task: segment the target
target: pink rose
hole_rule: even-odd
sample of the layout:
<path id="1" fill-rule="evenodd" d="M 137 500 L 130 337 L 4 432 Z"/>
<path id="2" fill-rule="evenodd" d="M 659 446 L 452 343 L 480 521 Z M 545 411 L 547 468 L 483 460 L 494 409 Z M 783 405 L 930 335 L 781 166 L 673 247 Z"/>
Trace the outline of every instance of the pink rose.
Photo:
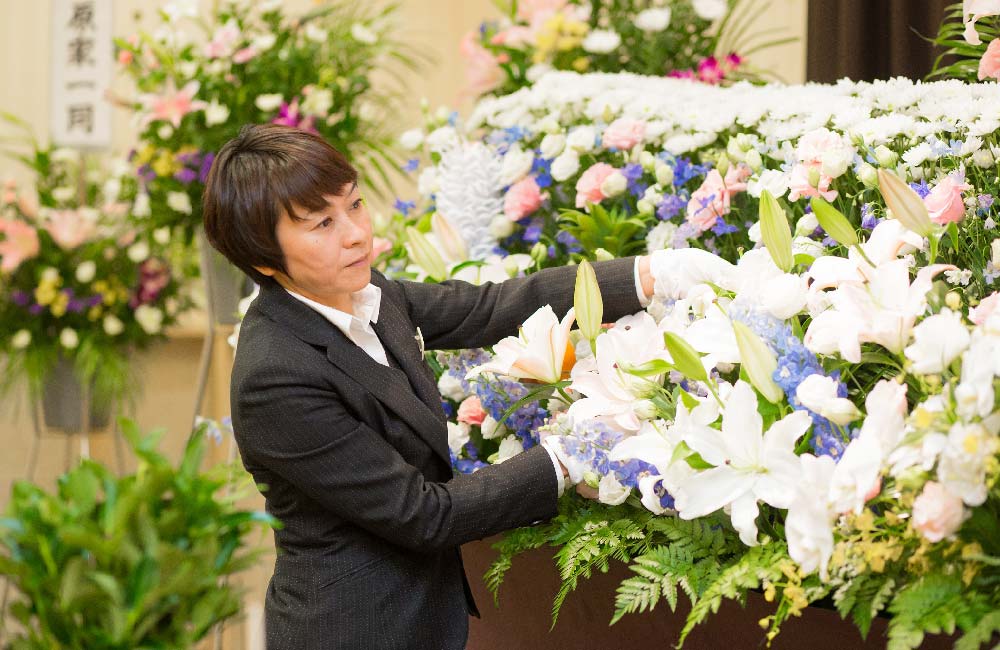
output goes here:
<path id="1" fill-rule="evenodd" d="M 983 80 L 987 78 L 1000 79 L 1000 38 L 996 38 L 990 43 L 986 51 L 980 61 L 978 71 L 978 79 Z"/>
<path id="2" fill-rule="evenodd" d="M 914 502 L 912 522 L 914 528 L 931 542 L 937 542 L 955 533 L 961 525 L 965 517 L 962 499 L 952 494 L 941 484 L 930 480 L 925 485 L 923 490 Z"/>
<path id="3" fill-rule="evenodd" d="M 52 237 L 56 244 L 65 250 L 72 250 L 91 238 L 96 234 L 97 227 L 96 220 L 87 217 L 78 210 L 55 210 L 50 213 L 43 227 Z"/>
<path id="4" fill-rule="evenodd" d="M 460 45 L 460 53 L 466 60 L 466 77 L 467 87 L 465 92 L 471 95 L 476 96 L 484 94 L 500 85 L 503 79 L 503 72 L 495 58 L 477 42 L 476 32 L 469 32 L 463 38 Z"/>
<path id="5" fill-rule="evenodd" d="M 132 62 L 134 57 L 132 52 L 128 50 L 122 50 L 118 52 L 117 60 L 119 64 L 123 65 L 127 65 Z"/>
<path id="6" fill-rule="evenodd" d="M 644 121 L 621 118 L 616 120 L 607 127 L 602 137 L 602 143 L 605 148 L 614 148 L 620 150 L 629 150 L 637 144 L 642 142 L 645 134 L 646 124 Z"/>
<path id="7" fill-rule="evenodd" d="M 687 207 L 687 221 L 698 227 L 701 233 L 713 227 L 719 218 L 730 212 L 732 196 L 747 189 L 746 180 L 751 172 L 746 166 L 740 165 L 730 167 L 724 180 L 718 170 L 711 170 L 702 185 L 692 195 Z"/>
<path id="8" fill-rule="evenodd" d="M 980 301 L 979 306 L 969 310 L 969 318 L 975 325 L 981 325 L 987 321 L 992 315 L 1000 310 L 1000 292 L 994 292 L 994 293 Z"/>
<path id="9" fill-rule="evenodd" d="M 391 240 L 379 237 L 373 237 L 372 253 L 371 255 L 373 260 L 377 258 L 382 254 L 389 251 L 393 248 L 393 244 Z"/>
<path id="10" fill-rule="evenodd" d="M 484 420 L 487 414 L 482 407 L 480 398 L 474 395 L 466 398 L 459 406 L 457 414 L 457 421 L 471 425 L 480 425 Z"/>
<path id="11" fill-rule="evenodd" d="M 789 201 L 796 201 L 800 198 L 805 197 L 820 196 L 830 203 L 838 196 L 837 190 L 830 190 L 829 187 L 833 180 L 831 176 L 822 173 L 820 163 L 794 165 L 790 179 Z M 810 176 L 815 176 L 816 185 L 814 185 Z"/>
<path id="12" fill-rule="evenodd" d="M 36 230 L 28 224 L 18 220 L 0 220 L 0 235 L 5 235 L 0 241 L 0 272 L 10 273 L 17 269 L 23 261 L 36 256 L 39 251 L 39 242 Z"/>
<path id="13" fill-rule="evenodd" d="M 600 188 L 607 177 L 616 172 L 615 168 L 606 163 L 596 163 L 585 171 L 577 182 L 576 187 L 577 192 L 575 204 L 577 208 L 583 208 L 589 203 L 595 204 L 600 202 L 606 197 Z"/>
<path id="14" fill-rule="evenodd" d="M 963 200 L 963 193 L 971 188 L 960 174 L 956 179 L 949 175 L 941 180 L 924 199 L 931 220 L 939 224 L 944 224 L 961 221 L 965 213 L 965 206 Z"/>
<path id="15" fill-rule="evenodd" d="M 849 148 L 844 137 L 832 132 L 825 128 L 819 128 L 802 135 L 796 147 L 796 154 L 800 162 L 809 163 L 821 163 L 824 155 L 829 152 L 837 152 Z"/>
<path id="16" fill-rule="evenodd" d="M 534 177 L 528 176 L 511 186 L 505 196 L 504 201 L 504 214 L 512 221 L 517 221 L 535 212 L 541 205 L 543 198 L 539 187 Z"/>

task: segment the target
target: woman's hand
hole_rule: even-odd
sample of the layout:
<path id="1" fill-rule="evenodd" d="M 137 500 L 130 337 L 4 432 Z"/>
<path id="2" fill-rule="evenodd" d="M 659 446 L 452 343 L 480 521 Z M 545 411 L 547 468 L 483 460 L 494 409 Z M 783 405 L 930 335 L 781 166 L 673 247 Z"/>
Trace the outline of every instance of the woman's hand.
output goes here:
<path id="1" fill-rule="evenodd" d="M 644 294 L 647 300 L 652 298 L 654 291 L 654 278 L 651 272 L 651 264 L 649 254 L 638 258 L 638 271 L 640 283 Z"/>
<path id="2" fill-rule="evenodd" d="M 587 483 L 581 482 L 576 485 L 576 492 L 583 497 L 592 500 L 597 500 L 599 493 L 598 489 L 590 487 Z"/>

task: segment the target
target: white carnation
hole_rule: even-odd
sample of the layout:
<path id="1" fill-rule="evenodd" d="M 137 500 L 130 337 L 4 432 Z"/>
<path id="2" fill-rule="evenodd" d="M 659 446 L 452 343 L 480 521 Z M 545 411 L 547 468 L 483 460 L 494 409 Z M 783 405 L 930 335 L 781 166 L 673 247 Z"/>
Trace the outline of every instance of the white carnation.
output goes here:
<path id="1" fill-rule="evenodd" d="M 671 17 L 671 10 L 668 6 L 663 8 L 652 8 L 641 11 L 635 18 L 635 26 L 642 31 L 649 32 L 658 32 L 663 30 L 669 25 Z"/>
<path id="2" fill-rule="evenodd" d="M 610 30 L 595 29 L 586 36 L 582 44 L 582 48 L 589 53 L 600 54 L 606 54 L 611 52 L 618 48 L 621 43 L 621 37 L 617 32 Z"/>
<path id="3" fill-rule="evenodd" d="M 161 331 L 164 314 L 160 309 L 147 305 L 141 305 L 135 309 L 134 314 L 137 322 L 144 331 L 149 334 L 156 334 Z"/>

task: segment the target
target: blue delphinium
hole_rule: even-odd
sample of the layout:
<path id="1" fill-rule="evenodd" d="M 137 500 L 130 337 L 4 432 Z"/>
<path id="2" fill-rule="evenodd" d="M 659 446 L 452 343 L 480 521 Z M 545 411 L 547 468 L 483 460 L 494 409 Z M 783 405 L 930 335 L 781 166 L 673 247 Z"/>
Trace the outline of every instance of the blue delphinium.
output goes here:
<path id="1" fill-rule="evenodd" d="M 492 418 L 505 426 L 508 430 L 519 438 L 525 451 L 539 443 L 537 429 L 544 424 L 549 412 L 541 406 L 539 400 L 532 400 L 522 405 L 505 419 L 502 417 L 510 406 L 527 395 L 528 389 L 520 383 L 504 378 L 498 377 L 494 379 L 481 378 L 472 383 L 473 392 L 480 398 L 481 406 Z"/>
<path id="2" fill-rule="evenodd" d="M 797 398 L 797 387 L 809 376 L 815 374 L 826 376 L 825 371 L 814 353 L 808 349 L 794 333 L 788 323 L 771 315 L 755 310 L 744 304 L 732 303 L 729 308 L 729 316 L 733 319 L 744 323 L 762 339 L 776 356 L 777 365 L 772 378 L 785 394 L 790 405 L 796 410 L 807 410 L 813 422 L 812 435 L 810 442 L 813 451 L 818 455 L 827 455 L 839 460 L 848 441 L 829 420 L 805 408 Z M 847 387 L 838 381 L 838 396 L 847 397 Z M 834 380 L 840 378 L 834 373 Z"/>
<path id="3" fill-rule="evenodd" d="M 657 208 L 656 214 L 659 219 L 664 221 L 669 220 L 685 210 L 689 199 L 683 194 L 665 194 Z"/>

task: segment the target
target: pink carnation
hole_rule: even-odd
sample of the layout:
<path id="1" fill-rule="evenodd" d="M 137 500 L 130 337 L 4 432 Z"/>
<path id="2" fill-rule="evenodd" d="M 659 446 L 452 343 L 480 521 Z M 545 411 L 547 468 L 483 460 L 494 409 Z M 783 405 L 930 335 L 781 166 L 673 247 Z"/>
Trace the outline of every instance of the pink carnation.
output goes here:
<path id="1" fill-rule="evenodd" d="M 504 198 L 504 215 L 512 221 L 517 221 L 535 212 L 541 205 L 543 198 L 539 187 L 534 177 L 528 176 L 510 187 Z"/>
<path id="2" fill-rule="evenodd" d="M 969 319 L 977 325 L 981 325 L 987 321 L 994 313 L 1000 313 L 1000 292 L 994 292 L 994 293 L 980 301 L 979 306 L 969 310 Z"/>
<path id="3" fill-rule="evenodd" d="M 942 179 L 930 192 L 924 199 L 931 220 L 939 224 L 944 224 L 961 221 L 965 213 L 965 207 L 963 199 L 963 192 L 968 191 L 971 187 L 960 174 L 956 179 L 949 175 Z"/>
<path id="4" fill-rule="evenodd" d="M 687 221 L 698 227 L 701 233 L 713 227 L 719 218 L 730 212 L 732 198 L 735 194 L 745 191 L 747 186 L 745 182 L 751 172 L 745 165 L 730 167 L 724 179 L 717 170 L 710 171 L 704 182 L 692 195 L 687 207 Z"/>
<path id="5" fill-rule="evenodd" d="M 606 197 L 600 188 L 608 176 L 618 171 L 608 163 L 596 163 L 585 171 L 577 182 L 576 187 L 577 192 L 575 204 L 577 208 L 583 208 L 589 203 L 594 204 L 599 203 Z"/>
<path id="6" fill-rule="evenodd" d="M 833 180 L 831 176 L 822 173 L 820 163 L 812 163 L 810 164 L 798 164 L 793 167 L 790 179 L 789 201 L 796 201 L 800 198 L 805 197 L 820 196 L 829 202 L 834 200 L 838 195 L 837 190 L 830 190 L 829 187 Z M 816 186 L 810 182 L 810 172 L 817 174 L 818 182 Z"/>
<path id="7" fill-rule="evenodd" d="M 932 481 L 925 483 L 923 491 L 914 501 L 912 523 L 914 528 L 928 540 L 932 542 L 937 542 L 957 532 L 964 518 L 964 509 L 962 499 L 949 491 L 942 484 Z"/>
<path id="8" fill-rule="evenodd" d="M 243 48 L 234 53 L 233 58 L 233 62 L 237 64 L 245 63 L 257 56 L 258 52 L 252 45 L 247 47 Z"/>
<path id="9" fill-rule="evenodd" d="M 28 224 L 18 220 L 0 220 L 0 235 L 4 235 L 4 238 L 0 238 L 0 272 L 10 273 L 17 269 L 23 261 L 36 256 L 39 251 L 39 242 L 36 230 Z"/>
<path id="10" fill-rule="evenodd" d="M 621 118 L 616 120 L 607 127 L 602 136 L 602 143 L 605 148 L 614 148 L 620 150 L 629 150 L 637 144 L 642 142 L 645 134 L 646 126 L 646 122 L 639 120 L 633 120 L 625 118 Z"/>
<path id="11" fill-rule="evenodd" d="M 466 398 L 460 405 L 457 412 L 457 421 L 471 425 L 480 425 L 484 420 L 487 415 L 481 404 L 480 398 L 474 395 Z"/>
<path id="12" fill-rule="evenodd" d="M 987 78 L 1000 79 L 1000 38 L 996 38 L 990 43 L 980 61 L 978 69 L 978 76 L 979 80 L 983 80 Z"/>

